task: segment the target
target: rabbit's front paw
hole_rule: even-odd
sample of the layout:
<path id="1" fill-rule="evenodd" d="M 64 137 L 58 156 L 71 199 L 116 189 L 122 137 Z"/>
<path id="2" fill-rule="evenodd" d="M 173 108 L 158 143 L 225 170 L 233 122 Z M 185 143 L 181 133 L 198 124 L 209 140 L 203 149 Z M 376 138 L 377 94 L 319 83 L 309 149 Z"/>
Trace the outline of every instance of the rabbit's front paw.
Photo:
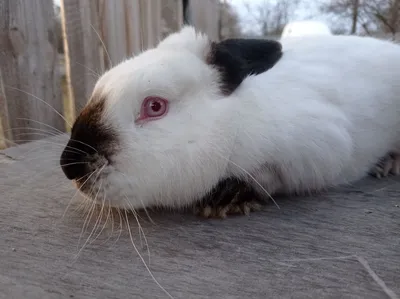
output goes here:
<path id="1" fill-rule="evenodd" d="M 195 205 L 195 214 L 207 218 L 225 218 L 229 215 L 236 214 L 241 214 L 248 215 L 250 212 L 260 210 L 264 202 L 259 199 L 257 195 L 247 183 L 234 179 L 229 178 L 222 181 L 214 188 L 210 194 L 203 198 L 200 202 Z"/>
<path id="2" fill-rule="evenodd" d="M 371 174 L 372 175 L 378 178 L 386 177 L 390 175 L 399 175 L 400 173 L 400 155 L 398 154 L 393 153 L 389 153 L 378 162 L 376 166 L 372 169 Z"/>

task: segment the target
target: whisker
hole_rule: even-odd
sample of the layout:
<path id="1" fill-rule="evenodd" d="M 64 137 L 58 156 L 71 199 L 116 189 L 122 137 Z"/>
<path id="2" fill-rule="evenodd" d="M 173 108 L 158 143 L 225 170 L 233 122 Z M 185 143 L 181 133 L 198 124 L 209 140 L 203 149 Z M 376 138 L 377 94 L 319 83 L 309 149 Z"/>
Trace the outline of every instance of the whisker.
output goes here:
<path id="1" fill-rule="evenodd" d="M 46 130 L 37 128 L 27 127 L 14 127 L 16 128 L 11 128 L 7 130 L 4 130 L 4 132 L 11 132 L 15 130 L 29 130 L 41 132 L 49 134 L 47 135 L 49 136 L 53 136 L 53 137 L 58 135 L 58 134 L 54 132 L 50 132 Z"/>
<path id="2" fill-rule="evenodd" d="M 54 145 L 59 146 L 63 148 L 70 148 L 82 152 L 80 153 L 88 154 L 88 153 L 82 150 L 78 149 L 74 147 L 69 146 L 62 143 L 53 142 L 53 141 L 46 140 L 40 139 L 42 140 L 37 140 L 33 142 L 37 143 L 41 143 Z M 32 140 L 26 139 L 19 139 L 13 141 L 20 142 L 32 142 Z M 0 140 L 3 140 L 9 142 L 14 142 L 5 138 L 0 138 Z M 16 146 L 19 146 L 19 144 L 15 143 Z M 30 150 L 27 152 L 31 152 L 33 150 Z"/>
<path id="3" fill-rule="evenodd" d="M 69 137 L 68 134 L 57 129 L 42 122 L 37 121 L 27 118 L 20 118 L 18 119 L 27 120 L 41 124 L 45 126 L 53 129 L 60 133 L 62 135 L 66 135 L 64 136 Z M 92 149 L 97 153 L 98 151 L 93 147 L 86 143 L 79 140 L 74 139 L 72 138 L 68 138 L 71 140 L 75 142 L 80 143 Z M 53 136 L 58 136 L 58 134 L 54 134 Z M 22 126 L 21 129 L 23 128 Z M 33 129 L 35 128 L 30 128 Z M 40 129 L 35 129 L 38 130 Z"/>
<path id="4" fill-rule="evenodd" d="M 139 197 L 139 199 L 146 214 L 150 222 L 154 225 L 156 225 L 156 224 L 152 219 L 150 216 L 146 207 L 142 200 Z M 129 179 L 125 174 L 121 172 L 121 173 L 129 182 Z"/>
<path id="5" fill-rule="evenodd" d="M 112 61 L 106 46 L 103 40 L 98 32 L 91 23 L 90 25 L 91 27 L 98 37 L 108 58 L 110 65 L 111 68 L 113 65 Z"/>
<path id="6" fill-rule="evenodd" d="M 86 143 L 79 140 L 77 140 L 75 139 L 71 138 L 69 139 L 75 142 L 80 143 L 92 149 L 97 153 L 99 152 L 93 147 Z"/>
<path id="7" fill-rule="evenodd" d="M 169 298 L 174 299 L 174 297 L 160 284 L 151 271 L 136 246 L 133 239 L 128 217 L 127 212 L 128 211 L 124 210 L 127 223 L 128 230 L 129 232 L 129 236 L 132 244 L 136 252 L 147 270 L 149 274 L 152 278 L 153 280 L 159 287 Z"/>
<path id="8" fill-rule="evenodd" d="M 85 68 L 91 72 L 93 74 L 97 76 L 97 79 L 101 77 L 101 75 L 92 69 L 83 64 L 78 62 L 73 62 Z"/>
<path id="9" fill-rule="evenodd" d="M 103 199 L 99 215 L 98 216 L 92 230 L 82 247 L 77 254 L 78 257 L 79 255 L 79 254 L 85 247 L 88 243 L 91 237 L 97 228 L 99 221 L 101 221 L 102 217 L 102 215 L 104 207 L 104 203 L 105 199 L 103 197 Z M 96 199 L 100 191 L 101 187 L 101 183 L 100 182 L 100 186 L 97 194 L 96 195 L 95 199 L 92 201 L 96 202 Z"/>
<path id="10" fill-rule="evenodd" d="M 122 216 L 121 212 L 119 208 L 115 209 L 117 210 L 119 217 L 119 229 L 120 227 L 119 232 L 119 234 L 116 240 L 113 245 L 114 247 L 115 245 L 118 241 L 119 240 L 121 235 L 122 235 L 122 224 L 123 226 Z"/>
<path id="11" fill-rule="evenodd" d="M 87 176 L 89 176 L 88 177 L 78 189 L 70 200 L 62 216 L 62 220 L 64 218 L 67 211 L 70 206 L 70 205 L 77 194 L 79 194 L 79 193 L 87 182 L 91 177 L 91 176 L 95 174 L 96 171 L 92 171 L 91 173 L 87 174 L 78 180 L 85 178 L 83 177 Z"/>
<path id="12" fill-rule="evenodd" d="M 86 183 L 90 178 L 92 175 L 96 173 L 96 171 L 95 170 L 90 173 L 85 174 L 84 176 L 77 180 L 78 181 L 85 178 L 87 175 L 88 177 L 78 189 L 77 187 L 78 191 L 77 189 L 76 191 L 69 201 L 67 206 L 64 211 L 63 216 L 62 214 L 61 219 L 64 219 L 65 215 L 71 204 L 76 195 L 78 195 L 80 191 L 81 192 L 83 187 L 84 187 Z M 81 203 L 77 209 L 83 204 Z M 84 198 L 83 198 L 84 200 L 86 199 Z"/>
<path id="13" fill-rule="evenodd" d="M 73 210 L 76 211 L 83 211 L 84 215 L 86 212 L 86 211 L 90 211 L 92 207 L 93 202 L 88 198 L 86 196 L 82 196 L 81 204 Z M 85 223 L 84 224 L 85 226 Z"/>
<path id="14" fill-rule="evenodd" d="M 109 218 L 111 222 L 111 232 L 106 240 L 99 245 L 103 245 L 105 244 L 109 241 L 113 234 L 114 230 L 114 222 L 113 209 L 111 205 L 111 203 L 109 199 L 107 199 L 108 202 L 109 212 L 106 219 L 106 223 L 107 225 Z"/>
<path id="15" fill-rule="evenodd" d="M 91 218 L 92 218 L 94 211 L 96 207 L 96 203 L 97 202 L 93 201 L 92 205 L 89 210 L 87 215 L 85 218 L 84 226 L 83 226 L 78 242 L 77 246 L 79 246 L 80 242 L 81 239 L 84 233 L 85 231 L 86 233 L 86 229 L 89 224 Z M 74 258 L 73 257 L 74 262 L 78 259 L 79 255 L 84 248 L 86 243 L 86 241 L 81 248 L 78 251 Z"/>
<path id="16" fill-rule="evenodd" d="M 137 222 L 139 230 L 139 235 L 140 237 L 142 233 L 143 235 L 148 255 L 149 262 L 148 262 L 150 266 L 150 252 L 149 247 L 146 236 L 142 227 L 140 223 L 138 218 L 137 213 L 130 202 L 129 201 L 126 195 L 125 194 L 124 198 L 128 206 L 132 212 Z M 143 247 L 142 241 L 140 240 L 141 242 L 141 246 Z M 141 237 L 139 238 L 141 239 Z"/>
<path id="17" fill-rule="evenodd" d="M 85 218 L 85 220 L 80 236 L 78 240 L 78 247 L 79 245 L 83 235 L 88 227 L 93 215 L 96 208 L 96 202 L 97 201 L 93 200 L 87 215 Z M 80 248 L 75 256 L 74 260 L 77 260 L 78 257 L 81 252 L 84 248 L 85 246 L 87 241 L 86 240 L 81 248 Z"/>
<path id="18" fill-rule="evenodd" d="M 16 137 L 23 136 L 40 136 L 45 138 L 48 137 L 54 136 L 55 135 L 51 135 L 47 133 L 46 134 L 42 132 L 28 132 L 24 133 L 20 133 L 15 135 Z M 41 139 L 37 140 L 40 141 L 40 140 Z M 34 141 L 36 140 L 31 140 Z"/>
<path id="19" fill-rule="evenodd" d="M 26 159 L 27 158 L 26 156 L 22 158 L 24 158 L 24 161 L 34 161 L 38 159 L 39 159 L 43 160 L 43 156 L 33 156 L 32 158 Z M 46 159 L 46 161 L 60 161 L 60 156 L 58 155 L 56 156 L 55 156 L 51 159 Z M 69 150 L 64 150 L 67 152 L 75 154 L 81 154 L 75 151 Z M 26 152 L 25 155 L 35 151 L 32 150 L 30 150 Z M 70 160 L 75 160 L 76 162 L 76 159 L 70 158 L 65 158 L 63 159 Z M 17 159 L 15 160 L 21 159 L 21 156 L 18 157 L 14 159 Z M 35 150 L 42 148 L 40 147 L 36 147 Z M 85 162 L 88 163 L 90 162 Z"/>
<path id="20" fill-rule="evenodd" d="M 110 203 L 106 206 L 108 206 L 108 211 L 106 219 L 103 226 L 102 227 L 102 228 L 95 238 L 94 237 L 93 241 L 88 244 L 90 245 L 95 242 L 104 230 L 106 226 L 108 223 L 109 217 L 111 212 L 111 208 Z M 104 202 L 105 200 L 105 195 L 104 197 Z M 108 240 L 110 237 L 106 240 L 108 241 Z"/>
<path id="21" fill-rule="evenodd" d="M 61 145 L 65 147 L 63 148 L 66 148 L 78 151 L 81 153 L 86 154 L 84 155 L 89 155 L 88 153 L 82 150 L 72 146 L 66 145 Z"/>
<path id="22" fill-rule="evenodd" d="M 41 139 L 39 140 L 31 141 L 33 140 L 25 139 L 12 140 L 5 138 L 1 137 L 0 140 L 7 141 L 5 142 L 13 143 L 15 147 L 16 146 L 20 146 L 21 145 L 15 142 L 36 142 L 34 143 L 44 142 L 51 143 L 50 141 Z M 57 145 L 63 145 L 64 147 L 64 144 L 58 143 L 60 144 L 54 143 Z"/>
<path id="23" fill-rule="evenodd" d="M 103 212 L 105 208 L 105 193 L 104 195 L 101 204 L 101 208 L 99 214 L 99 216 L 94 227 L 96 230 L 94 230 L 93 228 L 92 233 L 96 234 L 98 227 L 99 229 L 99 225 L 97 224 L 100 224 L 103 218 Z M 89 245 L 93 243 L 96 240 L 97 236 L 96 238 L 92 240 L 92 241 L 88 243 Z M 103 227 L 104 229 L 104 224 Z M 89 237 L 88 240 L 90 239 Z M 104 190 L 103 191 L 104 193 Z"/>
<path id="24" fill-rule="evenodd" d="M 109 237 L 109 238 L 113 235 L 114 231 L 114 216 L 113 209 L 112 209 L 110 200 L 108 199 L 110 209 L 111 213 L 110 212 L 111 216 L 111 233 Z M 108 238 L 107 241 L 109 240 Z"/>
<path id="25" fill-rule="evenodd" d="M 48 133 L 38 132 L 27 132 L 23 133 L 15 134 L 15 137 L 31 137 L 36 136 L 40 137 L 33 140 L 15 139 L 14 140 L 14 141 L 19 142 L 40 142 L 47 139 L 49 137 L 53 137 L 56 135 L 52 135 Z"/>
<path id="26" fill-rule="evenodd" d="M 27 95 L 31 96 L 36 99 L 38 100 L 49 107 L 59 116 L 71 127 L 73 126 L 67 121 L 67 120 L 64 116 L 48 103 L 42 99 L 34 95 L 33 94 L 18 88 L 10 86 L 11 85 L 6 85 L 4 84 L 5 87 L 11 89 L 24 93 Z"/>
<path id="27" fill-rule="evenodd" d="M 29 118 L 15 118 L 19 120 L 24 120 L 36 123 L 52 129 L 61 134 L 66 134 L 66 133 L 54 127 L 43 122 L 39 121 Z"/>
<path id="28" fill-rule="evenodd" d="M 250 173 L 240 166 L 229 159 L 217 153 L 220 157 L 224 159 L 241 170 L 246 174 L 262 189 L 272 201 L 277 208 L 280 209 L 279 205 L 278 205 L 274 199 L 270 194 Z"/>
<path id="29" fill-rule="evenodd" d="M 28 158 L 27 155 L 28 154 L 34 152 L 39 149 L 43 147 L 41 146 L 39 147 L 32 148 L 28 151 L 23 153 L 24 155 L 25 156 L 20 155 L 16 156 L 15 159 L 21 161 L 22 158 L 24 160 Z M 29 160 L 27 161 L 32 161 L 36 159 L 43 159 L 43 156 L 35 156 Z M 53 157 L 54 162 L 55 161 L 60 159 L 60 155 L 56 155 L 58 156 Z M 66 152 L 70 152 L 76 154 L 81 154 L 75 151 L 69 150 L 65 150 Z M 48 159 L 47 161 L 49 161 Z"/>
<path id="30" fill-rule="evenodd" d="M 23 129 L 27 129 L 39 131 L 42 131 L 49 134 L 47 135 L 46 135 L 43 133 L 30 132 L 17 134 L 16 136 L 34 135 L 45 136 L 43 137 L 54 136 L 52 137 L 57 136 L 59 135 L 55 133 L 51 133 L 45 130 L 41 129 L 31 128 L 26 128 L 22 127 L 20 128 L 8 129 L 10 130 Z M 73 139 L 74 138 L 69 138 L 69 140 L 82 144 L 92 149 L 97 153 L 98 151 L 93 147 L 86 143 L 79 140 Z M 39 141 L 41 140 L 36 140 Z"/>
<path id="31" fill-rule="evenodd" d="M 71 163 L 63 164 L 59 165 L 63 167 L 66 166 L 74 165 L 83 164 L 90 164 L 87 162 L 73 162 Z"/>
<path id="32" fill-rule="evenodd" d="M 149 215 L 148 210 L 141 199 L 139 198 L 140 201 L 142 205 L 144 212 L 145 210 L 146 215 L 149 220 L 153 225 L 157 225 L 150 216 L 150 213 Z"/>
<path id="33" fill-rule="evenodd" d="M 69 140 L 74 141 L 74 142 L 82 144 L 90 148 L 91 149 L 92 149 L 97 153 L 99 152 L 93 147 L 86 143 L 79 140 L 73 139 L 74 138 L 69 138 Z M 34 133 L 28 132 L 30 133 L 21 133 L 15 136 L 23 135 L 27 135 L 32 134 L 32 135 L 36 134 L 37 135 L 41 133 L 37 133 L 33 132 Z M 56 134 L 52 134 L 54 135 L 49 135 L 52 136 L 59 136 Z M 85 153 L 88 153 L 82 150 L 81 151 Z M 75 148 L 77 150 L 81 150 L 79 149 Z M 41 140 L 36 140 L 39 141 Z M 39 130 L 38 128 L 37 130 Z M 45 137 L 47 137 L 46 135 Z"/>
<path id="34" fill-rule="evenodd" d="M 80 241 L 84 232 L 85 230 L 86 232 L 86 228 L 89 215 L 90 215 L 90 219 L 89 217 L 90 220 L 92 216 L 96 206 L 96 201 L 94 200 L 92 200 L 92 204 L 91 204 L 89 212 L 85 219 L 83 227 L 78 241 L 78 247 L 80 242 Z M 97 175 L 95 179 L 95 182 L 104 168 L 104 167 L 97 171 Z M 91 195 L 94 187 L 94 183 L 89 193 L 89 198 Z M 75 257 L 77 258 L 83 248 L 82 247 L 80 251 L 79 249 L 77 256 Z M 100 188 L 98 191 L 99 192 Z"/>
<path id="35" fill-rule="evenodd" d="M 67 149 L 62 150 L 65 152 L 66 152 L 78 154 L 78 152 L 73 150 Z"/>

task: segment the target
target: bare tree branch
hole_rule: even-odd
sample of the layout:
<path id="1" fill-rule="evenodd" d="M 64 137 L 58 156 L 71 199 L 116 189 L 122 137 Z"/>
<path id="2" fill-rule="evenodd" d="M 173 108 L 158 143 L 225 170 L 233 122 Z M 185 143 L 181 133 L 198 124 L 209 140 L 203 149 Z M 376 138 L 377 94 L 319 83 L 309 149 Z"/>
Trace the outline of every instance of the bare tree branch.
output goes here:
<path id="1" fill-rule="evenodd" d="M 350 33 L 357 33 L 357 24 L 361 25 L 361 27 L 367 34 L 371 34 L 371 30 L 377 31 L 388 32 L 394 35 L 400 31 L 400 0 L 330 0 L 329 2 L 321 5 L 321 11 L 327 13 L 349 19 L 351 22 L 351 26 Z"/>
<path id="2" fill-rule="evenodd" d="M 283 0 L 275 1 L 265 0 L 261 3 L 256 5 L 251 5 L 249 1 L 244 3 L 248 13 L 259 28 L 261 35 L 265 36 L 272 35 L 277 35 L 281 33 L 284 27 L 289 21 L 292 16 L 295 12 L 298 7 L 300 0 Z"/>

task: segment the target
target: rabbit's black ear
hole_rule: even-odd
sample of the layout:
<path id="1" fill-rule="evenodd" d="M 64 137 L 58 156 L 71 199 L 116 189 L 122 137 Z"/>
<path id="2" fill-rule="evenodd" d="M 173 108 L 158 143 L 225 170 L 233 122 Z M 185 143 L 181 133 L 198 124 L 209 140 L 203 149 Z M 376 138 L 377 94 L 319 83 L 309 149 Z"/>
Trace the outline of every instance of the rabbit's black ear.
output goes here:
<path id="1" fill-rule="evenodd" d="M 229 95 L 235 90 L 248 75 L 263 73 L 274 66 L 282 56 L 282 45 L 278 41 L 257 39 L 229 39 L 219 42 L 212 42 L 211 45 L 210 52 L 207 58 L 207 62 L 211 65 L 217 68 L 220 73 L 221 87 L 223 93 Z"/>

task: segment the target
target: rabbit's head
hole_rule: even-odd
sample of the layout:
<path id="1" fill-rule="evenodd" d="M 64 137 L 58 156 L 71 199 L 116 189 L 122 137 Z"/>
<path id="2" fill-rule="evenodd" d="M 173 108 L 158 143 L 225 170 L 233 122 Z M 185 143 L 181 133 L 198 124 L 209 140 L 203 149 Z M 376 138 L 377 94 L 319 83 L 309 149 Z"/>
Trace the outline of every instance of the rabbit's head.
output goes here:
<path id="1" fill-rule="evenodd" d="M 280 44 L 272 41 L 232 40 L 213 42 L 206 36 L 197 32 L 191 27 L 184 27 L 180 32 L 170 35 L 157 46 L 123 62 L 107 71 L 97 82 L 89 102 L 80 113 L 73 126 L 70 140 L 61 157 L 62 168 L 67 178 L 75 181 L 78 188 L 88 197 L 99 202 L 106 201 L 112 206 L 132 208 L 139 208 L 156 205 L 174 207 L 189 205 L 208 191 L 227 175 L 227 165 L 241 121 L 238 117 L 235 92 L 246 76 L 264 71 L 273 65 L 281 55 Z"/>

